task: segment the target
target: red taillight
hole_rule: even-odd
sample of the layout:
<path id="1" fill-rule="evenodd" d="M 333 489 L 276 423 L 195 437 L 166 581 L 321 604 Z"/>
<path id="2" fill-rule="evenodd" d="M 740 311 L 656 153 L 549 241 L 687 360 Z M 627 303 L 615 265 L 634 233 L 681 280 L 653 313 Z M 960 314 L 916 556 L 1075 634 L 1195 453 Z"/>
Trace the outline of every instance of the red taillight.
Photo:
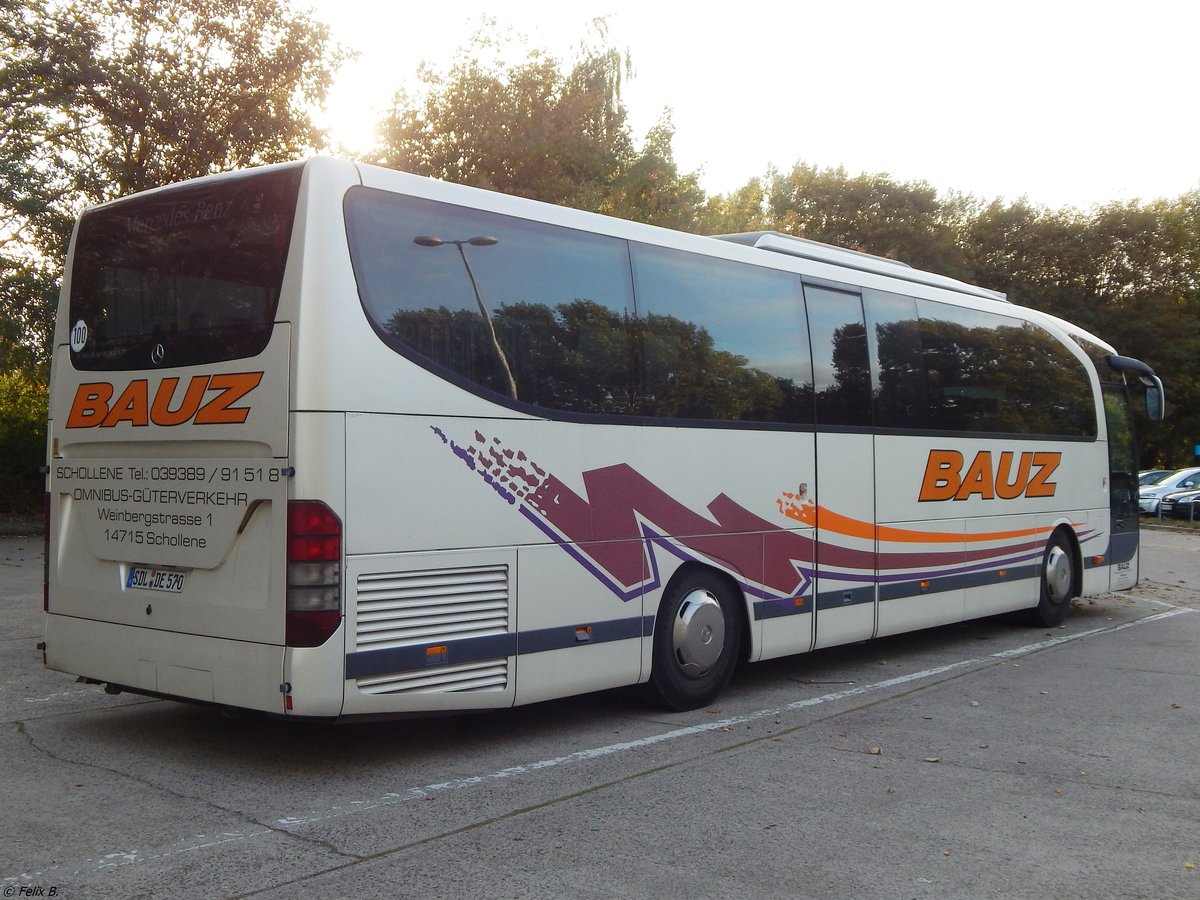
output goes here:
<path id="1" fill-rule="evenodd" d="M 340 563 L 341 547 L 341 521 L 324 503 L 317 501 L 291 501 L 288 506 L 288 562 L 331 561 Z"/>
<path id="2" fill-rule="evenodd" d="M 341 577 L 342 527 L 340 519 L 324 503 L 317 501 L 292 501 L 288 504 L 286 645 L 294 647 L 313 647 L 321 645 L 337 630 L 341 620 Z"/>

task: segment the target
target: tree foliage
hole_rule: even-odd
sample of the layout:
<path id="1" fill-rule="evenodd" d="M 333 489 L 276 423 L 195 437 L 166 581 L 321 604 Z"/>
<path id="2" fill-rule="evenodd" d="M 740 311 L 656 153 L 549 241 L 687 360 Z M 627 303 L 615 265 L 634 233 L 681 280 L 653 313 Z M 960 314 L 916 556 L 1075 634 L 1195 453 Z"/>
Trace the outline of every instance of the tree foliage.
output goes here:
<path id="1" fill-rule="evenodd" d="M 935 188 L 924 182 L 899 183 L 886 174 L 848 176 L 843 168 L 822 170 L 800 162 L 787 174 L 771 173 L 764 197 L 772 229 L 885 257 L 899 259 L 917 267 L 956 277 L 966 276 L 967 268 L 957 239 L 955 207 L 939 198 Z"/>
<path id="2" fill-rule="evenodd" d="M 295 11 L 283 0 L 0 0 L 0 93 L 7 99 L 0 113 L 0 311 L 8 363 L 27 366 L 45 363 L 56 281 L 72 221 L 82 206 L 188 178 L 251 165 L 292 159 L 319 146 L 322 140 L 310 117 L 309 109 L 323 98 L 341 54 L 330 42 L 326 27 Z"/>
<path id="3" fill-rule="evenodd" d="M 444 72 L 425 64 L 419 74 L 420 92 L 400 92 L 380 127 L 381 141 L 374 160 L 384 165 L 427 176 L 549 202 L 679 228 L 691 228 L 704 198 L 697 175 L 678 172 L 671 145 L 674 132 L 667 115 L 651 130 L 640 150 L 632 136 L 621 94 L 630 72 L 630 60 L 611 46 L 583 44 L 569 68 L 542 51 L 530 48 L 518 62 L 506 61 L 494 41 L 481 31 Z"/>
<path id="4" fill-rule="evenodd" d="M 20 371 L 0 372 L 0 488 L 0 515 L 21 513 L 39 506 L 42 488 L 42 478 L 38 471 L 45 452 L 47 412 L 47 395 L 43 385 Z"/>

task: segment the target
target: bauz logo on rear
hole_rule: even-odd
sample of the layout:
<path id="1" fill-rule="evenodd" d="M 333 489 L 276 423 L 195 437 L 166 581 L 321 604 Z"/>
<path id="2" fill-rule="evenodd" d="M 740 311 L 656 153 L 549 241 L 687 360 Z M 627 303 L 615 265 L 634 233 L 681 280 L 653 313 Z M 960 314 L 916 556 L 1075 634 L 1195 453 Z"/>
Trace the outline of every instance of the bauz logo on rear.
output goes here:
<path id="1" fill-rule="evenodd" d="M 78 387 L 65 428 L 110 427 L 125 423 L 135 426 L 173 426 L 189 423 L 200 425 L 211 424 L 240 424 L 246 422 L 251 407 L 233 405 L 258 387 L 264 372 L 252 372 L 192 376 L 180 398 L 175 397 L 182 379 L 175 377 L 161 378 L 152 398 L 148 379 L 138 379 L 131 382 L 113 402 L 115 387 L 107 382 L 85 383 Z"/>
<path id="2" fill-rule="evenodd" d="M 918 501 L 967 500 L 974 496 L 984 500 L 1051 497 L 1055 494 L 1056 482 L 1048 480 L 1061 462 L 1061 452 L 1041 451 L 1026 451 L 1019 454 L 1012 451 L 1002 451 L 994 465 L 992 451 L 979 451 L 964 472 L 965 456 L 959 451 L 935 449 L 930 451 Z"/>

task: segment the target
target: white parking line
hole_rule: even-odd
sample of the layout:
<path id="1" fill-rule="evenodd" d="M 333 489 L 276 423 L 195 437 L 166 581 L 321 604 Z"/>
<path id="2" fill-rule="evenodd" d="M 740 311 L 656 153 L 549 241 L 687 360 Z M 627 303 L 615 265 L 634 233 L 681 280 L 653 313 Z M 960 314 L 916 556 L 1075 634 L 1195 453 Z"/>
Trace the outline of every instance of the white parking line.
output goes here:
<path id="1" fill-rule="evenodd" d="M 83 694 L 96 695 L 95 689 L 85 689 L 62 692 L 49 695 L 45 697 L 29 697 L 23 698 L 23 702 L 30 703 L 40 703 L 52 701 L 67 697 Z"/>
<path id="2" fill-rule="evenodd" d="M 1173 609 L 1178 607 L 1174 604 L 1164 601 L 1148 598 L 1141 598 L 1142 602 L 1150 605 L 1168 609 Z"/>

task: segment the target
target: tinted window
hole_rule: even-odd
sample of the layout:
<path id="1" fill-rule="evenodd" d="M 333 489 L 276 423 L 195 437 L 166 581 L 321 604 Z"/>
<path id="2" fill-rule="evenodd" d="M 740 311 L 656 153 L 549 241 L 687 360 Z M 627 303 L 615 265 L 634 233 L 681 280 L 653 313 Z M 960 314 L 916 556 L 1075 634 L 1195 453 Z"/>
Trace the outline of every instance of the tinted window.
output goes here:
<path id="1" fill-rule="evenodd" d="M 1076 334 L 1071 334 L 1073 339 L 1084 351 L 1092 362 L 1100 381 L 1107 384 L 1124 385 L 1125 381 L 1122 373 L 1112 368 L 1107 361 L 1112 352 Z"/>
<path id="2" fill-rule="evenodd" d="M 629 245 L 623 240 L 463 207 L 358 187 L 347 194 L 345 209 L 351 257 L 364 309 L 379 335 L 401 353 L 459 383 L 521 403 L 574 413 L 644 417 L 786 423 L 811 421 L 811 388 L 798 278 L 767 269 L 651 247 L 636 246 L 631 262 Z M 640 296 L 634 307 L 634 271 Z"/>
<path id="3" fill-rule="evenodd" d="M 629 332 L 633 309 L 627 253 L 622 241 L 462 207 L 368 189 L 356 189 L 347 194 L 346 213 L 354 269 L 365 310 L 380 334 L 392 345 L 475 385 L 526 403 L 579 412 L 626 413 L 633 402 Z"/>
<path id="4" fill-rule="evenodd" d="M 1066 347 L 1036 325 L 1003 315 L 917 300 L 929 398 L 929 426 L 934 429 L 1070 436 L 1096 436 L 1096 422 L 1090 383 L 1083 366 Z"/>
<path id="5" fill-rule="evenodd" d="M 1110 466 L 1110 506 L 1114 516 L 1131 516 L 1136 519 L 1139 512 L 1137 463 L 1134 441 L 1134 430 L 1129 408 L 1128 397 L 1123 388 L 1115 385 L 1104 389 L 1102 396 L 1105 407 Z"/>
<path id="6" fill-rule="evenodd" d="M 654 416 L 747 421 L 806 423 L 812 420 L 811 370 L 799 278 L 793 274 L 644 245 L 632 245 L 632 255 L 638 305 L 642 376 L 641 414 Z"/>
<path id="7" fill-rule="evenodd" d="M 812 347 L 817 425 L 867 426 L 871 424 L 871 382 L 866 333 L 861 299 L 857 293 L 850 293 L 806 285 L 804 289 Z"/>
<path id="8" fill-rule="evenodd" d="M 874 374 L 873 392 L 875 424 L 881 427 L 919 429 L 928 427 L 928 401 L 924 360 L 916 302 L 914 298 L 865 289 L 863 296 L 868 326 L 867 334 Z"/>
<path id="9" fill-rule="evenodd" d="M 192 365 L 255 355 L 266 346 L 274 321 L 291 234 L 302 167 L 296 166 L 232 176 L 199 185 L 169 189 L 85 212 L 80 221 L 72 271 L 70 313 L 73 330 L 72 359 L 76 369 L 109 370 Z"/>

